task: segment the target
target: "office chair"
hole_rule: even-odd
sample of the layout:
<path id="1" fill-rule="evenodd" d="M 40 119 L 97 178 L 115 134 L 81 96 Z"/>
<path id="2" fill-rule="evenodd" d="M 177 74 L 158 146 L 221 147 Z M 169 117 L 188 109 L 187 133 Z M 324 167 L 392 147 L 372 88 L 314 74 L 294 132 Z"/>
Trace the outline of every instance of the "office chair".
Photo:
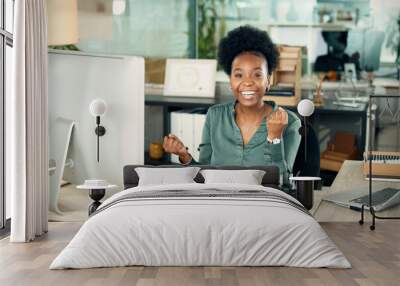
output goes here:
<path id="1" fill-rule="evenodd" d="M 301 141 L 295 160 L 293 167 L 293 176 L 301 176 L 320 177 L 320 153 L 319 142 L 318 137 L 315 131 L 311 125 L 307 123 L 307 130 L 306 134 L 307 138 L 307 150 L 306 150 L 304 126 L 304 121 L 302 121 L 302 126 L 299 131 L 302 137 Z M 305 160 L 305 150 L 307 153 L 307 160 Z"/>

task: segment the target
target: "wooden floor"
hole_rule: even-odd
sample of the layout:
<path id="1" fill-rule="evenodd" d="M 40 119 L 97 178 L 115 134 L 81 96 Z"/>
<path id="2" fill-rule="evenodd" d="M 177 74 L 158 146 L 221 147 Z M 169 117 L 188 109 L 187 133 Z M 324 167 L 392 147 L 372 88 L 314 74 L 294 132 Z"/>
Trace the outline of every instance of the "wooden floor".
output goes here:
<path id="1" fill-rule="evenodd" d="M 229 286 L 240 285 L 376 285 L 400 285 L 400 222 L 378 221 L 376 231 L 370 231 L 367 225 L 360 226 L 356 223 L 325 223 L 321 224 L 331 238 L 343 252 L 352 264 L 353 268 L 348 270 L 338 269 L 312 269 L 281 267 L 133 267 L 90 269 L 84 270 L 48 270 L 49 264 L 79 229 L 81 223 L 50 223 L 50 230 L 48 234 L 32 243 L 24 244 L 10 244 L 7 238 L 0 241 L 0 285 L 4 286 L 31 285 L 66 285 L 70 286 L 81 285 L 138 285 L 142 286 L 165 285 L 169 286 L 190 285 L 225 285 Z"/>

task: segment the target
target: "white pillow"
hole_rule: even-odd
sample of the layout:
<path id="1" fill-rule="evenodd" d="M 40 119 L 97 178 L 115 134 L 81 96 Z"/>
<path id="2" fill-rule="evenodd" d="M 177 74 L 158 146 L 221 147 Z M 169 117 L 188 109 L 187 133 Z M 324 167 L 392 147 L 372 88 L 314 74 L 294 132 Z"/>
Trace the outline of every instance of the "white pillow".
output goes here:
<path id="1" fill-rule="evenodd" d="M 266 172 L 261 170 L 226 170 L 208 169 L 206 170 L 201 170 L 200 172 L 204 178 L 206 183 L 233 183 L 242 184 L 257 185 L 261 185 L 264 176 Z"/>
<path id="2" fill-rule="evenodd" d="M 138 167 L 134 169 L 138 175 L 139 179 L 138 186 L 154 185 L 177 184 L 191 183 L 195 183 L 194 179 L 201 168 L 197 167 L 193 167 L 171 168 L 154 168 Z"/>

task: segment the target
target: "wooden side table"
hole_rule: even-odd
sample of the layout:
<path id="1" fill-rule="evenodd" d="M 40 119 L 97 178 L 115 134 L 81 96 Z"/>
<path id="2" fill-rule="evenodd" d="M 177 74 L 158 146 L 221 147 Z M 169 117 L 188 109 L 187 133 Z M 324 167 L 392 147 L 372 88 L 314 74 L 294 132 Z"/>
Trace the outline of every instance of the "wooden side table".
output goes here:
<path id="1" fill-rule="evenodd" d="M 107 189 L 109 189 L 117 187 L 117 185 L 109 185 L 111 184 L 106 185 L 102 185 L 98 186 L 84 184 L 82 185 L 78 185 L 77 188 L 80 189 L 88 189 L 89 191 L 89 197 L 93 200 L 92 204 L 89 205 L 88 210 L 88 215 L 90 216 L 91 214 L 97 210 L 97 209 L 101 204 L 100 200 L 104 197 Z"/>

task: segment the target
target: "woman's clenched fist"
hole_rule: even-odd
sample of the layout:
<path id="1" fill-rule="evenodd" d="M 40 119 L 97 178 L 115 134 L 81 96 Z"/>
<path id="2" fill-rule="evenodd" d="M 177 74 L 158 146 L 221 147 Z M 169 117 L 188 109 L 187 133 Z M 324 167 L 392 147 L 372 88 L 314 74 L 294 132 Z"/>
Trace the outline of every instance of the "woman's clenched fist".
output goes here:
<path id="1" fill-rule="evenodd" d="M 281 138 L 284 130 L 288 124 L 288 115 L 286 111 L 283 108 L 279 107 L 276 111 L 272 112 L 268 117 L 267 115 L 267 120 L 268 138 L 273 139 L 277 138 Z"/>
<path id="2" fill-rule="evenodd" d="M 191 155 L 189 154 L 187 149 L 181 140 L 176 136 L 172 134 L 168 134 L 170 135 L 164 137 L 163 143 L 163 147 L 165 151 L 165 152 L 174 154 L 179 156 L 180 160 L 182 163 L 186 163 L 190 161 L 191 159 Z"/>

